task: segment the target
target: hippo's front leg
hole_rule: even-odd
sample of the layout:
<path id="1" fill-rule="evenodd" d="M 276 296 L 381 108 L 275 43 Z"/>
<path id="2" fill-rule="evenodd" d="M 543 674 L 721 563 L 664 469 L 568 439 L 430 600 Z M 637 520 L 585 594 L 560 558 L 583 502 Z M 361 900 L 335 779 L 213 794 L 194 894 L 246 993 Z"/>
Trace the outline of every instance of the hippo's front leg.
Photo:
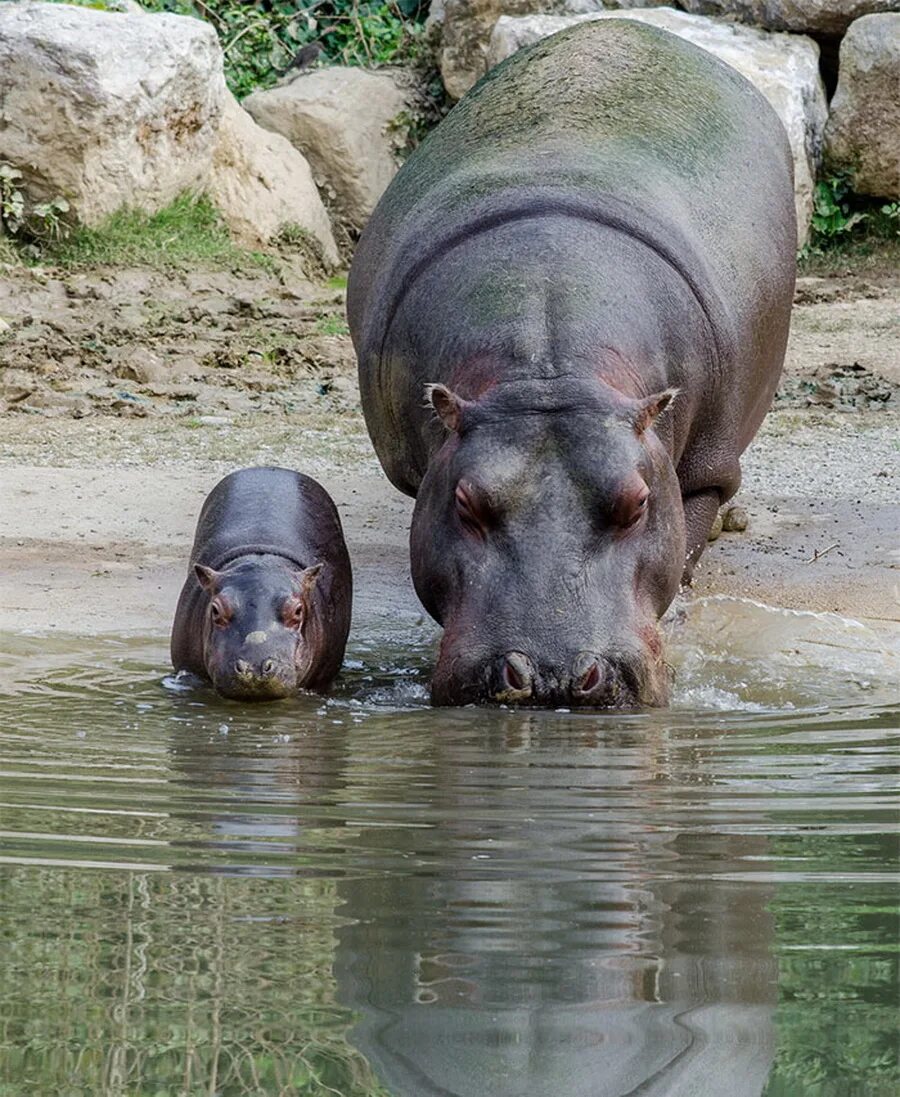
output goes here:
<path id="1" fill-rule="evenodd" d="M 691 585 L 695 565 L 707 545 L 709 535 L 722 502 L 722 497 L 718 488 L 711 488 L 692 493 L 684 497 L 683 501 L 686 535 L 686 556 L 681 585 Z"/>

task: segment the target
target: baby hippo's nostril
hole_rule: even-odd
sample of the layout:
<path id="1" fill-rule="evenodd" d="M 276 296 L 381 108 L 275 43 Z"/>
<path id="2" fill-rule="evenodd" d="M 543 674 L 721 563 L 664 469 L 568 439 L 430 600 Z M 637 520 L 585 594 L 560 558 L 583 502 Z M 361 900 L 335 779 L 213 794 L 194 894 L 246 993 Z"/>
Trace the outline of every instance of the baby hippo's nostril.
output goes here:
<path id="1" fill-rule="evenodd" d="M 575 694 L 588 694 L 597 690 L 603 682 L 603 672 L 599 660 L 593 653 L 583 652 L 576 658 L 573 668 L 572 689 Z"/>
<path id="2" fill-rule="evenodd" d="M 236 674 L 242 677 L 248 677 L 251 673 L 251 667 L 249 663 L 244 660 L 238 659 L 235 664 L 235 670 Z"/>
<path id="3" fill-rule="evenodd" d="M 270 658 L 264 661 L 261 667 L 261 673 L 263 677 L 268 678 L 274 676 L 276 669 L 276 662 Z"/>
<path id="4" fill-rule="evenodd" d="M 511 699 L 524 699 L 530 696 L 532 692 L 534 676 L 534 670 L 530 660 L 521 652 L 510 652 L 505 656 L 502 673 L 502 679 L 505 689 L 515 696 Z"/>

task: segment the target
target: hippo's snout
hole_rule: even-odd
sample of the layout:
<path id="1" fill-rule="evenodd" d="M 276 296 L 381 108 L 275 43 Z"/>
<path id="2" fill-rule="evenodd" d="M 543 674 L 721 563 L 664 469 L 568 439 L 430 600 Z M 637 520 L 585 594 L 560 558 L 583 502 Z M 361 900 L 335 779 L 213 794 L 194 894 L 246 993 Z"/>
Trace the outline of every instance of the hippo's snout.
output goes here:
<path id="1" fill-rule="evenodd" d="M 277 675 L 278 665 L 274 659 L 267 658 L 256 667 L 251 663 L 243 659 L 237 659 L 234 669 L 236 677 L 249 681 L 256 680 L 266 680 Z"/>
<path id="2" fill-rule="evenodd" d="M 608 657 L 589 651 L 580 652 L 568 667 L 542 666 L 538 661 L 521 651 L 510 651 L 495 659 L 489 672 L 488 699 L 503 704 L 520 704 L 543 707 L 559 707 L 628 708 L 643 705 L 664 703 L 668 683 L 660 681 L 652 668 L 625 657 Z M 444 684 L 436 703 L 445 704 L 464 703 L 470 699 L 469 695 L 455 697 L 453 681 Z"/>
<path id="3" fill-rule="evenodd" d="M 270 657 L 253 660 L 241 657 L 234 661 L 230 674 L 218 675 L 214 676 L 214 682 L 217 690 L 227 697 L 238 700 L 255 701 L 264 701 L 280 699 L 290 695 L 296 688 L 296 669 L 290 665 Z"/>

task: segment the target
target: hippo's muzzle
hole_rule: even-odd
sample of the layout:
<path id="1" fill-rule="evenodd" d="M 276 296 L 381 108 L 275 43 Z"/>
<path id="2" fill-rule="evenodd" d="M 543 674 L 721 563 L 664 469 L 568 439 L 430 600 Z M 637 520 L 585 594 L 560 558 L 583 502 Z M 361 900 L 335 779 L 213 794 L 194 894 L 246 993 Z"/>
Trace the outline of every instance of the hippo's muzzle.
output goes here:
<path id="1" fill-rule="evenodd" d="M 562 707 L 608 709 L 624 709 L 667 704 L 672 673 L 665 663 L 647 661 L 636 654 L 626 653 L 604 656 L 588 651 L 579 652 L 567 667 L 544 666 L 521 651 L 511 651 L 485 662 L 479 689 L 477 675 L 473 675 L 463 660 L 456 660 L 449 675 L 442 674 L 439 666 L 432 684 L 432 702 L 438 706 L 491 702 L 500 704 L 550 708 Z"/>
<path id="2" fill-rule="evenodd" d="M 296 668 L 289 663 L 270 657 L 252 659 L 240 658 L 235 660 L 229 672 L 214 675 L 214 684 L 219 693 L 232 699 L 250 701 L 265 701 L 281 699 L 288 696 L 297 689 Z"/>

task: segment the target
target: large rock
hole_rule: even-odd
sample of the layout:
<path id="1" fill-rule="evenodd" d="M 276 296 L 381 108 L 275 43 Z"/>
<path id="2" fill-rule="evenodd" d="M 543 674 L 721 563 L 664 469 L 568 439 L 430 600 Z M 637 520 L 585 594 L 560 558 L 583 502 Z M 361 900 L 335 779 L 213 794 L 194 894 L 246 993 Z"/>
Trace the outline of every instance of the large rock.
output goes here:
<path id="1" fill-rule="evenodd" d="M 153 212 L 167 205 L 182 191 L 203 189 L 224 104 L 221 50 L 213 27 L 198 20 L 166 14 L 122 14 L 47 3 L 1 3 L 0 8 L 0 159 L 22 170 L 28 196 L 37 201 L 65 197 L 79 221 L 92 226 L 125 204 Z"/>
<path id="2" fill-rule="evenodd" d="M 244 106 L 259 124 L 287 138 L 310 161 L 317 183 L 325 189 L 339 218 L 351 229 L 361 231 L 381 195 L 399 168 L 398 147 L 404 143 L 409 120 L 408 92 L 395 77 L 387 73 L 335 66 L 312 71 L 270 90 L 255 92 L 244 101 Z"/>
<path id="3" fill-rule="evenodd" d="M 225 108 L 213 153 L 210 175 L 206 188 L 238 242 L 251 246 L 267 243 L 288 227 L 299 227 L 309 234 L 326 266 L 337 264 L 338 254 L 328 216 L 314 182 L 309 164 L 287 139 L 258 125 L 226 90 Z"/>
<path id="4" fill-rule="evenodd" d="M 840 46 L 839 78 L 826 130 L 826 155 L 831 166 L 849 171 L 857 192 L 880 197 L 900 198 L 900 14 L 867 15 L 852 24 Z"/>
<path id="5" fill-rule="evenodd" d="M 870 13 L 900 11 L 900 0 L 680 0 L 680 5 L 691 13 L 729 17 L 767 29 L 834 36 L 842 35 L 852 21 Z"/>
<path id="6" fill-rule="evenodd" d="M 604 0 L 444 0 L 441 13 L 443 25 L 439 63 L 442 79 L 448 94 L 453 99 L 460 99 L 488 69 L 487 54 L 492 29 L 501 16 L 517 17 L 535 13 L 581 13 L 593 10 L 604 10 Z"/>
<path id="7" fill-rule="evenodd" d="M 815 42 L 805 37 L 765 32 L 729 23 L 722 23 L 667 8 L 650 10 L 616 11 L 564 17 L 534 16 L 515 19 L 503 17 L 497 22 L 491 38 L 488 60 L 491 65 L 498 63 L 522 47 L 576 23 L 591 19 L 626 18 L 647 22 L 678 35 L 705 49 L 736 69 L 762 92 L 780 117 L 789 137 L 793 153 L 799 242 L 805 242 L 812 213 L 816 172 L 821 159 L 824 130 L 827 114 L 826 98 L 818 67 L 818 48 Z"/>

